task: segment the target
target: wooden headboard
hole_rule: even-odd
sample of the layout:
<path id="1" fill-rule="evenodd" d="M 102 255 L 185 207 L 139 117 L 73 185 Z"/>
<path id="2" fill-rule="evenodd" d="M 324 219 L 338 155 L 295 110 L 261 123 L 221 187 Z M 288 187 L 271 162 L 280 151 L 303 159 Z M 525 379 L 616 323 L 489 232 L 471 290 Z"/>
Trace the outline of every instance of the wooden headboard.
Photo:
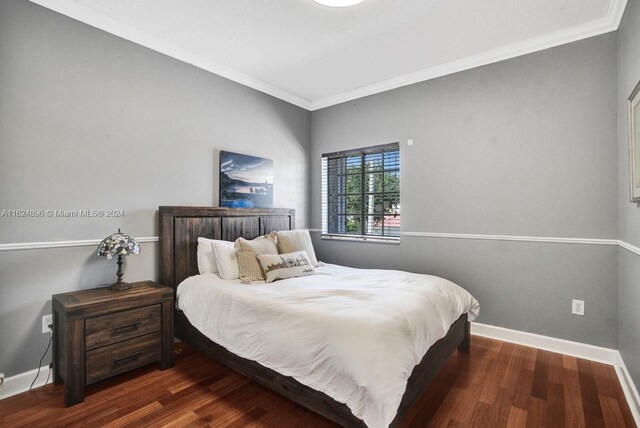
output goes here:
<path id="1" fill-rule="evenodd" d="M 234 241 L 239 237 L 250 239 L 278 230 L 291 230 L 295 228 L 295 209 L 251 209 L 208 207 L 183 207 L 161 206 L 159 210 L 160 230 L 160 281 L 164 285 L 175 289 L 187 277 L 198 274 L 197 259 L 197 238 L 202 237 L 221 240 Z"/>

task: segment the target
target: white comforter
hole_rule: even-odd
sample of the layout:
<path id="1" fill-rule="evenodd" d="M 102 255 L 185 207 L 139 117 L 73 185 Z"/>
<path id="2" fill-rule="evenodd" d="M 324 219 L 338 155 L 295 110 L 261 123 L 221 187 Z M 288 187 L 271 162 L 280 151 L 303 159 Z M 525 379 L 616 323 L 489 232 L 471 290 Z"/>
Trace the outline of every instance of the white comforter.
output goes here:
<path id="1" fill-rule="evenodd" d="M 237 355 L 252 360 L 324 393 L 347 406 L 371 428 L 387 427 L 395 416 L 412 370 L 436 341 L 445 336 L 450 326 L 463 314 L 469 312 L 469 321 L 476 320 L 480 305 L 468 292 L 450 281 L 433 276 L 386 270 L 366 270 L 326 265 L 318 269 L 318 275 L 283 280 L 268 284 L 263 283 L 243 284 L 238 281 L 223 280 L 216 274 L 192 276 L 181 283 L 177 290 L 178 306 L 194 326 L 212 340 Z"/>

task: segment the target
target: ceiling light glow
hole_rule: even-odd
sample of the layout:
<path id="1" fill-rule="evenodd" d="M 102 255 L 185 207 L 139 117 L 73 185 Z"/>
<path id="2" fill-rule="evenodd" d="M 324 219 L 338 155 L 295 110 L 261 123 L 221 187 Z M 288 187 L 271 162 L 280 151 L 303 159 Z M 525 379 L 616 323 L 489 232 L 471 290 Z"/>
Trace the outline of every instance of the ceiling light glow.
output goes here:
<path id="1" fill-rule="evenodd" d="M 365 0 L 312 0 L 319 4 L 326 6 L 333 7 L 346 7 L 355 5 L 360 3 L 364 1 Z"/>

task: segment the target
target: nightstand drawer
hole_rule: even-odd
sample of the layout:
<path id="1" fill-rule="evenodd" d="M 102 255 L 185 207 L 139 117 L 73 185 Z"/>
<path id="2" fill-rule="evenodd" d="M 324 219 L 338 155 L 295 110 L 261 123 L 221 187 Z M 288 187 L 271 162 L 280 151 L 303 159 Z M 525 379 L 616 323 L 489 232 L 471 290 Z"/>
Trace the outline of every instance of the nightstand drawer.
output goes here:
<path id="1" fill-rule="evenodd" d="M 118 312 L 106 315 L 86 319 L 85 334 L 85 345 L 87 350 L 89 350 L 103 346 L 112 344 L 136 337 L 160 331 L 161 325 L 161 306 L 158 304 L 135 309 Z"/>
<path id="2" fill-rule="evenodd" d="M 161 334 L 158 332 L 141 337 L 90 351 L 86 352 L 86 384 L 94 383 L 98 381 L 132 369 L 144 365 L 160 360 L 161 354 Z"/>

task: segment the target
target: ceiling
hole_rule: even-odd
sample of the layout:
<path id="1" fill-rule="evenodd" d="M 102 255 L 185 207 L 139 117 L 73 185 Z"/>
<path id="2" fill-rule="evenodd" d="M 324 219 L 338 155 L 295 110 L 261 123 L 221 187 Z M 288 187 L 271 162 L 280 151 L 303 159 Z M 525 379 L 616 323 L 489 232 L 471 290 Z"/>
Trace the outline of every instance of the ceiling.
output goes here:
<path id="1" fill-rule="evenodd" d="M 626 0 L 369 0 L 357 5 L 345 8 L 331 8 L 304 0 L 31 0 L 36 3 L 101 29 L 305 108 L 313 110 L 395 88 L 616 30 L 626 6 Z"/>

